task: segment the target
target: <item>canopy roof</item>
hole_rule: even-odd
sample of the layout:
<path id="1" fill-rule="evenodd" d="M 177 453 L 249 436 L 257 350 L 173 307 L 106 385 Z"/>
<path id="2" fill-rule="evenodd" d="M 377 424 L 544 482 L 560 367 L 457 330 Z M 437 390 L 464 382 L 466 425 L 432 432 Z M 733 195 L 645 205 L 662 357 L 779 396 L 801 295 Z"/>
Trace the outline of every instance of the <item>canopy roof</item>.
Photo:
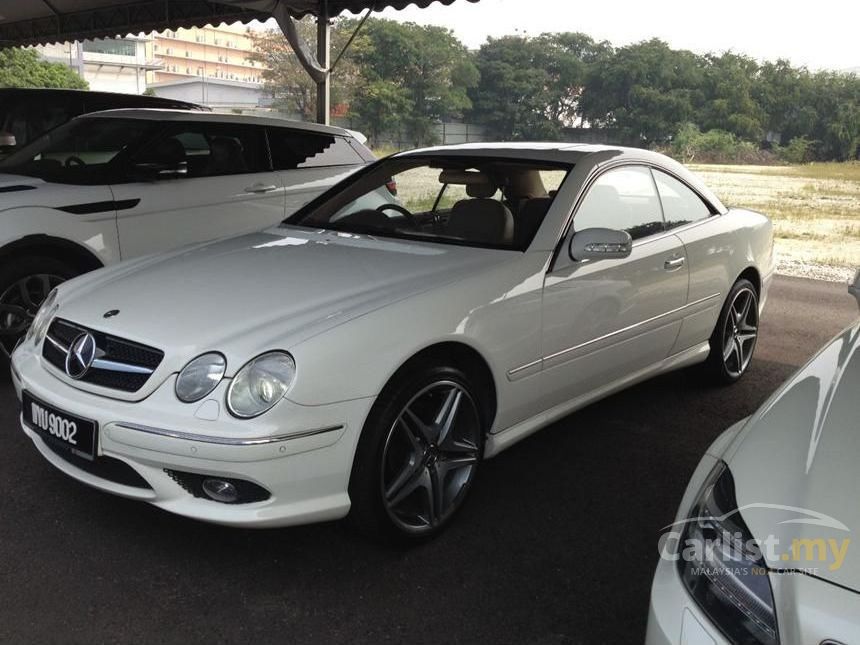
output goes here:
<path id="1" fill-rule="evenodd" d="M 246 23 L 254 19 L 267 20 L 280 8 L 285 8 L 293 16 L 299 18 L 308 15 L 336 16 L 345 11 L 360 13 L 368 8 L 377 11 L 389 7 L 400 9 L 412 4 L 423 8 L 435 2 L 449 5 L 455 0 L 220 0 L 216 2 L 208 0 L 0 0 L 0 48 L 121 36 L 128 34 L 186 27 L 200 27 L 210 24 L 241 22 Z"/>

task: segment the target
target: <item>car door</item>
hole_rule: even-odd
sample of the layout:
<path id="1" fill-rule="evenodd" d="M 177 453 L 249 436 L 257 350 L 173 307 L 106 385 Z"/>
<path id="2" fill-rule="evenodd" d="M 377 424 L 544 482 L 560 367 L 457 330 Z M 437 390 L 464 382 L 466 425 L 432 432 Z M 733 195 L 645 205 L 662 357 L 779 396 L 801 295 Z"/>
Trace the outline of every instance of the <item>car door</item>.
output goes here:
<path id="1" fill-rule="evenodd" d="M 715 208 L 683 181 L 660 169 L 653 168 L 652 173 L 655 179 L 667 226 L 684 244 L 690 278 L 688 303 L 701 303 L 689 307 L 673 351 L 679 352 L 708 340 L 715 326 L 727 291 L 736 276 L 726 274 L 731 262 L 727 259 L 739 247 L 735 227 L 720 216 Z"/>
<path id="2" fill-rule="evenodd" d="M 123 259 L 175 248 L 186 244 L 257 231 L 278 223 L 284 219 L 284 192 L 279 175 L 271 169 L 263 127 L 254 124 L 200 121 L 173 122 L 154 140 L 131 158 L 126 173 L 127 181 L 112 186 L 116 201 L 136 204 L 118 214 L 118 228 Z"/>
<path id="3" fill-rule="evenodd" d="M 543 306 L 543 369 L 545 409 L 633 376 L 667 357 L 677 337 L 687 299 L 688 279 L 684 246 L 677 236 L 666 232 L 661 206 L 650 171 L 646 166 L 619 166 L 604 172 L 589 187 L 574 216 L 572 229 L 564 243 L 560 256 L 545 280 Z M 625 259 L 573 261 L 568 252 L 571 235 L 588 228 L 607 228 L 628 231 L 633 239 L 632 253 Z"/>
<path id="4" fill-rule="evenodd" d="M 286 127 L 268 127 L 268 137 L 274 169 L 278 171 L 285 190 L 285 208 L 288 216 L 336 183 L 367 163 L 367 162 L 351 144 L 346 136 Z"/>

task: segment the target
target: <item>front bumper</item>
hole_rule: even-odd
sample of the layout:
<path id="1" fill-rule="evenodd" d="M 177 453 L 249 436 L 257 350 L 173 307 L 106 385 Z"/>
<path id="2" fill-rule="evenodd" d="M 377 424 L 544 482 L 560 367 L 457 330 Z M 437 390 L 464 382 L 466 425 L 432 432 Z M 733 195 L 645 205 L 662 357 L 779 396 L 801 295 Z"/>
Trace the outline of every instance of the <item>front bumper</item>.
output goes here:
<path id="1" fill-rule="evenodd" d="M 176 514 L 219 524 L 253 527 L 287 526 L 341 518 L 349 511 L 348 485 L 356 443 L 373 401 L 372 397 L 320 406 L 302 406 L 285 399 L 266 414 L 251 420 L 236 420 L 223 408 L 227 380 L 204 402 L 182 405 L 173 394 L 173 376 L 142 402 L 120 401 L 78 390 L 44 369 L 35 348 L 21 347 L 12 357 L 12 380 L 20 403 L 23 391 L 65 412 L 98 422 L 97 461 L 119 460 L 132 468 L 149 487 L 132 486 L 89 472 L 47 445 L 40 435 L 20 421 L 23 430 L 46 460 L 66 474 L 86 484 L 117 495 L 144 501 Z M 272 495 L 264 501 L 245 504 L 225 504 L 194 496 L 170 475 L 167 470 L 249 481 L 266 489 Z"/>

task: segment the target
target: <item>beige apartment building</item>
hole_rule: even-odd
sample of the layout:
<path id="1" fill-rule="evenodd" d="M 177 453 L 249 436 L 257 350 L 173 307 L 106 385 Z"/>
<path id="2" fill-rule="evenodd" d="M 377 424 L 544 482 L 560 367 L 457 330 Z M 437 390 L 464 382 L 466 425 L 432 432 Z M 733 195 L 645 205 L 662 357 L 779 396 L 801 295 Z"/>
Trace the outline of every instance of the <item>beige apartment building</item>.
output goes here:
<path id="1" fill-rule="evenodd" d="M 253 49 L 253 41 L 246 25 L 236 24 L 172 30 L 151 34 L 151 40 L 147 44 L 149 57 L 159 60 L 163 65 L 160 69 L 148 72 L 148 84 L 171 83 L 197 77 L 205 79 L 217 79 L 261 86 L 263 66 L 249 59 Z"/>

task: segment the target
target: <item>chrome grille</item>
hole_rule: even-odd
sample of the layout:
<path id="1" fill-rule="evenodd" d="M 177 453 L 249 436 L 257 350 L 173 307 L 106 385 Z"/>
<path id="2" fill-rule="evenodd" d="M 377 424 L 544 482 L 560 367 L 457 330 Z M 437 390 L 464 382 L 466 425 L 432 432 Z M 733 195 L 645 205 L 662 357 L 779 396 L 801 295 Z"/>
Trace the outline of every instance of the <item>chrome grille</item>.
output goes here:
<path id="1" fill-rule="evenodd" d="M 164 353 L 160 350 L 84 327 L 62 319 L 55 319 L 50 326 L 43 346 L 42 353 L 44 359 L 59 370 L 65 372 L 69 347 L 77 337 L 84 333 L 90 333 L 96 341 L 96 357 L 91 366 L 79 380 L 94 385 L 126 392 L 136 392 L 145 384 L 163 359 Z"/>

